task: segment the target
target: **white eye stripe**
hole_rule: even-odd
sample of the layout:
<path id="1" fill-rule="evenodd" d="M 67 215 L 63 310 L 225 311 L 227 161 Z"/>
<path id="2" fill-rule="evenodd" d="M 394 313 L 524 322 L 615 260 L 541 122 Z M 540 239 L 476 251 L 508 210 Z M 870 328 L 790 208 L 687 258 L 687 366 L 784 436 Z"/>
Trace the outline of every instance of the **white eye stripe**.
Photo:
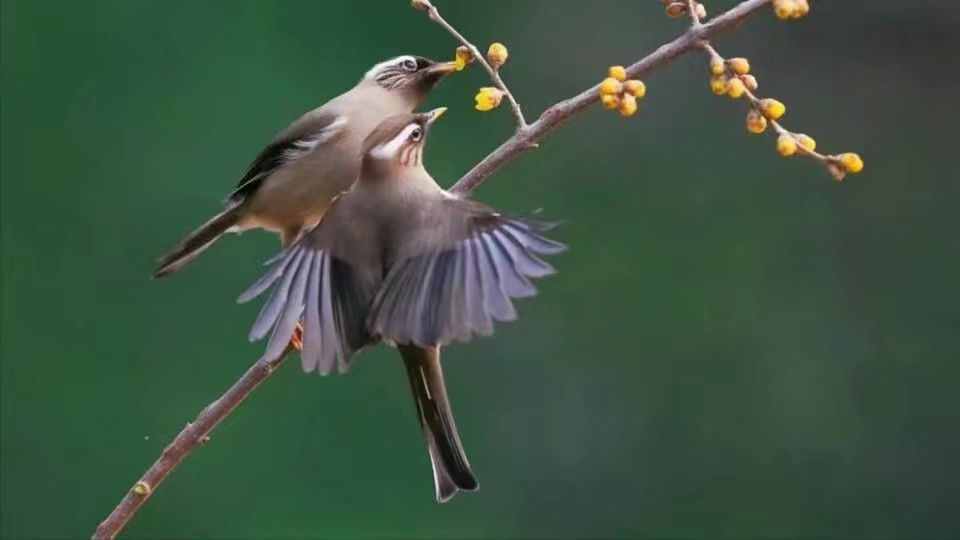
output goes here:
<path id="1" fill-rule="evenodd" d="M 388 142 L 380 144 L 371 150 L 370 155 L 378 159 L 390 159 L 396 156 L 398 152 L 414 131 L 421 128 L 418 123 L 411 123 L 404 128 L 400 133 Z"/>
<path id="2" fill-rule="evenodd" d="M 375 78 L 378 74 L 382 73 L 385 69 L 392 68 L 402 67 L 405 62 L 410 61 L 417 63 L 416 58 L 410 55 L 403 55 L 379 63 L 373 66 L 365 75 L 366 78 Z"/>

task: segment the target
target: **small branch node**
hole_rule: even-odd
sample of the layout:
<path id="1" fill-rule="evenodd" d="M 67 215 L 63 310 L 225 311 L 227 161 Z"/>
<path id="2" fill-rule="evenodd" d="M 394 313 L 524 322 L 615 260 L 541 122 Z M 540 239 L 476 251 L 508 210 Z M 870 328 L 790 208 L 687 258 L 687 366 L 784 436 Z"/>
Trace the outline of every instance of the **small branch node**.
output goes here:
<path id="1" fill-rule="evenodd" d="M 147 481 L 140 480 L 133 486 L 132 491 L 135 494 L 141 497 L 144 497 L 148 496 L 152 493 L 152 489 L 149 483 L 145 482 Z"/>

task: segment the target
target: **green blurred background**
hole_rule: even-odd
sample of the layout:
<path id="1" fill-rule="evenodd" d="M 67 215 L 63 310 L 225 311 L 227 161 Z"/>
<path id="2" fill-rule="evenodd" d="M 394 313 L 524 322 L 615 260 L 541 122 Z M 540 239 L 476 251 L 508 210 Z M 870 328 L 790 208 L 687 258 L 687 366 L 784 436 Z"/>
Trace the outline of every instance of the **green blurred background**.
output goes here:
<path id="1" fill-rule="evenodd" d="M 947 538 L 960 531 L 958 473 L 960 194 L 955 163 L 960 9 L 949 2 L 817 2 L 802 23 L 780 24 L 767 9 L 716 43 L 722 54 L 750 57 L 764 92 L 788 103 L 787 127 L 813 134 L 827 151 L 859 150 L 867 171 L 839 185 L 811 161 L 776 157 L 773 138 L 746 135 L 741 105 L 708 93 L 704 57 L 692 54 L 651 75 L 642 113 L 628 121 L 595 108 L 486 183 L 477 198 L 511 211 L 544 210 L 567 223 L 556 234 L 572 246 L 535 300 L 520 302 L 520 322 L 499 327 L 497 336 L 447 350 L 446 369 L 461 431 L 483 489 L 438 507 L 401 362 L 390 349 L 364 353 L 346 377 L 304 376 L 292 361 L 248 401 L 163 486 L 127 530 L 130 538 L 514 538 L 606 537 Z M 158 1 L 41 2 L 2 0 L 2 537 L 9 538 L 85 538 L 179 429 L 244 371 L 262 350 L 244 338 L 258 307 L 233 303 L 278 245 L 263 232 L 228 238 L 184 272 L 165 282 L 148 279 L 155 257 L 212 213 L 259 148 L 292 119 L 352 85 L 372 63 L 403 52 L 449 58 L 455 43 L 402 0 L 360 2 Z M 480 44 L 503 40 L 513 53 L 505 75 L 531 115 L 601 79 L 608 64 L 631 62 L 684 29 L 653 1 L 440 2 L 446 16 Z M 478 68 L 448 80 L 426 105 L 451 107 L 429 143 L 427 165 L 447 186 L 510 133 L 508 111 L 481 115 L 471 110 L 474 90 L 488 82 Z M 706 2 L 714 14 L 736 2 Z"/>

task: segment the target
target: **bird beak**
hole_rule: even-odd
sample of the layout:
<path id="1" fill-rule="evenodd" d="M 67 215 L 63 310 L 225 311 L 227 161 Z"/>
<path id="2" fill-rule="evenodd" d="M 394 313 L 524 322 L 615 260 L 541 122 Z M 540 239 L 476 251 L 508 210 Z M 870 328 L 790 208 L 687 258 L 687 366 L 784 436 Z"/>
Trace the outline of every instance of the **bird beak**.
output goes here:
<path id="1" fill-rule="evenodd" d="M 427 126 L 430 126 L 437 120 L 447 111 L 447 107 L 439 107 L 427 113 L 428 117 L 427 122 Z"/>
<path id="2" fill-rule="evenodd" d="M 457 65 L 453 60 L 448 62 L 438 62 L 425 69 L 426 74 L 438 77 L 442 77 L 450 74 L 456 71 Z"/>

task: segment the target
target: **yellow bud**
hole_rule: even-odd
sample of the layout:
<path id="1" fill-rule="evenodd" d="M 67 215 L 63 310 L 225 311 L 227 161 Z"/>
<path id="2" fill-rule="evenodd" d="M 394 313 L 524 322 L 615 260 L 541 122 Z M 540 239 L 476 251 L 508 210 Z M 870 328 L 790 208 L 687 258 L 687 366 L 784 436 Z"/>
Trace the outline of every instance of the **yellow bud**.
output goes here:
<path id="1" fill-rule="evenodd" d="M 769 118 L 773 120 L 777 120 L 785 114 L 786 108 L 784 104 L 776 99 L 767 98 L 760 101 L 760 107 L 763 113 Z"/>
<path id="2" fill-rule="evenodd" d="M 493 87 L 482 87 L 475 96 L 476 105 L 475 106 L 476 110 L 484 112 L 489 111 L 499 106 L 504 96 L 504 92 L 497 88 Z"/>
<path id="3" fill-rule="evenodd" d="M 752 75 L 748 74 L 740 77 L 743 82 L 748 89 L 752 91 L 756 91 L 759 85 L 757 79 Z"/>
<path id="4" fill-rule="evenodd" d="M 839 156 L 840 163 L 847 172 L 854 174 L 861 172 L 864 167 L 864 162 L 858 154 L 854 153 L 844 153 Z"/>
<path id="5" fill-rule="evenodd" d="M 758 111 L 752 108 L 748 113 L 746 119 L 746 126 L 748 131 L 755 134 L 761 134 L 766 130 L 768 123 L 766 118 Z"/>
<path id="6" fill-rule="evenodd" d="M 711 78 L 710 83 L 710 87 L 713 93 L 717 95 L 724 95 L 727 93 L 729 86 L 729 82 L 726 77 L 721 75 L 722 76 L 716 76 Z"/>
<path id="7" fill-rule="evenodd" d="M 626 94 L 620 99 L 619 110 L 620 114 L 625 117 L 629 117 L 633 115 L 637 112 L 638 107 L 636 99 L 633 95 Z"/>
<path id="8" fill-rule="evenodd" d="M 746 91 L 744 83 L 738 78 L 732 78 L 728 83 L 727 95 L 733 99 L 738 99 L 742 97 Z"/>
<path id="9" fill-rule="evenodd" d="M 608 70 L 608 76 L 618 81 L 622 82 L 626 80 L 627 76 L 626 69 L 622 66 L 617 65 L 615 66 L 610 66 Z"/>
<path id="10" fill-rule="evenodd" d="M 793 137 L 787 134 L 783 134 L 778 137 L 777 144 L 777 150 L 780 155 L 784 157 L 789 157 L 794 155 L 797 150 L 797 142 Z"/>
<path id="11" fill-rule="evenodd" d="M 773 5 L 776 16 L 783 21 L 792 18 L 797 8 L 794 0 L 775 0 Z"/>
<path id="12" fill-rule="evenodd" d="M 707 12 L 705 6 L 701 3 L 696 3 L 695 8 L 695 12 L 699 20 L 704 20 L 707 16 Z"/>
<path id="13" fill-rule="evenodd" d="M 810 9 L 809 5 L 808 0 L 795 0 L 795 8 L 791 18 L 801 18 L 805 16 L 809 13 Z"/>
<path id="14" fill-rule="evenodd" d="M 725 74 L 726 69 L 724 61 L 720 58 L 714 57 L 716 58 L 712 58 L 709 65 L 711 74 L 717 76 Z"/>
<path id="15" fill-rule="evenodd" d="M 455 56 L 456 70 L 461 71 L 475 60 L 474 56 L 469 48 L 465 46 L 461 46 L 456 49 Z"/>
<path id="16" fill-rule="evenodd" d="M 685 2 L 678 2 L 672 2 L 667 5 L 665 9 L 667 15 L 672 18 L 677 18 L 681 17 L 685 14 L 687 10 L 687 6 Z"/>
<path id="17" fill-rule="evenodd" d="M 620 94 L 623 90 L 623 83 L 612 77 L 608 77 L 601 82 L 599 89 L 601 95 L 615 95 Z"/>
<path id="18" fill-rule="evenodd" d="M 797 134 L 796 137 L 798 144 L 805 150 L 809 152 L 815 151 L 816 147 L 816 141 L 811 137 L 805 134 Z"/>
<path id="19" fill-rule="evenodd" d="M 506 47 L 502 43 L 496 42 L 491 44 L 487 53 L 487 58 L 491 65 L 496 69 L 500 68 L 507 60 L 509 55 Z"/>
<path id="20" fill-rule="evenodd" d="M 620 99 L 618 95 L 606 94 L 600 97 L 601 102 L 604 108 L 611 110 L 619 108 L 620 103 Z"/>
<path id="21" fill-rule="evenodd" d="M 744 75 L 750 72 L 750 67 L 749 61 L 746 58 L 739 57 L 728 60 L 728 64 L 732 70 L 736 73 L 740 75 Z"/>
<path id="22" fill-rule="evenodd" d="M 646 93 L 646 88 L 645 84 L 641 81 L 637 80 L 629 80 L 624 83 L 624 88 L 626 92 L 639 99 L 645 97 Z"/>
<path id="23" fill-rule="evenodd" d="M 152 490 L 150 486 L 147 482 L 143 481 L 138 481 L 131 490 L 137 495 L 142 496 L 146 496 L 150 494 Z"/>
<path id="24" fill-rule="evenodd" d="M 411 6 L 415 9 L 423 11 L 428 11 L 431 6 L 429 0 L 411 0 Z"/>

